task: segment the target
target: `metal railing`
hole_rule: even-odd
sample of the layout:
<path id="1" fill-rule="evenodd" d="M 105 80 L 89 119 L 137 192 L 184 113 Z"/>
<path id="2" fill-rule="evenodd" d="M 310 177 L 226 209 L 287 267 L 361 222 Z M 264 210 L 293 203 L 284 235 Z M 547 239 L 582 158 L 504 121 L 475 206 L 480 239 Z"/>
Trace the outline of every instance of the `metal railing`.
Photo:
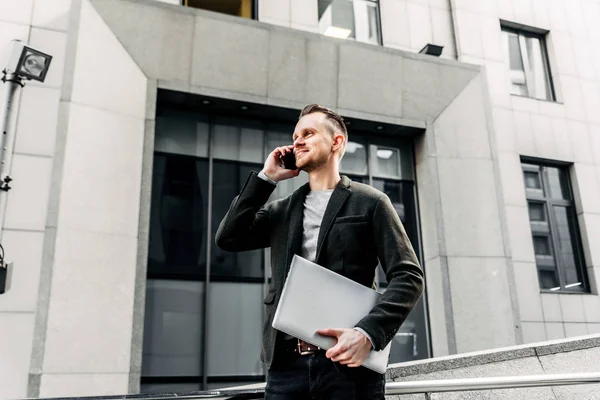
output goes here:
<path id="1" fill-rule="evenodd" d="M 434 380 L 402 382 L 386 382 L 386 395 L 394 395 L 428 393 L 487 390 L 523 388 L 588 384 L 600 384 L 600 372 L 593 373 L 581 373 L 523 376 L 494 377 L 478 378 Z M 147 394 L 112 396 L 85 397 L 86 400 L 169 400 L 221 399 L 228 400 L 264 399 L 264 387 L 254 389 L 228 389 L 197 392 L 162 394 Z M 71 398 L 55 398 L 52 400 L 69 400 L 82 399 L 82 397 L 75 397 Z"/>
<path id="2" fill-rule="evenodd" d="M 386 395 L 393 395 L 423 393 L 452 392 L 463 391 L 489 390 L 554 386 L 572 385 L 600 383 L 600 372 L 583 373 L 544 375 L 478 378 L 454 379 L 402 382 L 390 382 L 386 383 Z"/>

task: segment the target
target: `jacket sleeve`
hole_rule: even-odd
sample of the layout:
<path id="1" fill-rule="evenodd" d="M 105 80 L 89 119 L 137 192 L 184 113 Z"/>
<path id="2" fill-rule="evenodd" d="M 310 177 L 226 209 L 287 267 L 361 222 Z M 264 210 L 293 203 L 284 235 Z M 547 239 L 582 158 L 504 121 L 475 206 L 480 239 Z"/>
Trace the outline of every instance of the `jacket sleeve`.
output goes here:
<path id="1" fill-rule="evenodd" d="M 424 287 L 423 271 L 420 267 L 415 253 L 399 217 L 387 195 L 382 195 L 376 205 L 373 216 L 372 227 L 378 257 L 388 281 L 388 286 L 377 305 L 362 319 L 355 325 L 370 334 L 373 344 L 374 350 L 382 350 L 393 338 L 422 294 Z"/>
<path id="2" fill-rule="evenodd" d="M 257 172 L 251 172 L 240 194 L 233 200 L 227 213 L 220 224 L 215 237 L 216 246 L 225 251 L 238 252 L 270 247 L 270 206 L 264 206 L 276 186 L 258 177 Z"/>

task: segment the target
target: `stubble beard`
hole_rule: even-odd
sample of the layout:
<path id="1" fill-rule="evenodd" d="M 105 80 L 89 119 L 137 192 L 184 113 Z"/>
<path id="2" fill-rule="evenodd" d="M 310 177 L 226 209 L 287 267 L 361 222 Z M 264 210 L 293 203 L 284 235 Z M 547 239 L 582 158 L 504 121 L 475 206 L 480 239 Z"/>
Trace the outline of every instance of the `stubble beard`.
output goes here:
<path id="1" fill-rule="evenodd" d="M 300 166 L 299 169 L 308 173 L 319 169 L 323 167 L 327 162 L 329 158 L 329 154 L 323 152 L 319 153 L 313 155 L 313 157 L 308 159 L 305 164 Z M 303 158 L 310 154 L 309 152 L 308 154 L 301 158 Z"/>

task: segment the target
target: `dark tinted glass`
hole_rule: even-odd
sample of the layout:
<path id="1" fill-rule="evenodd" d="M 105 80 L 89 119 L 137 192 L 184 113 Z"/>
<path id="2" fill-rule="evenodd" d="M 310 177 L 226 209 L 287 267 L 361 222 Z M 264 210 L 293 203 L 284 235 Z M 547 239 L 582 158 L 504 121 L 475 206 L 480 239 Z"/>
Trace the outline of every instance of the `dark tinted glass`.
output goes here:
<path id="1" fill-rule="evenodd" d="M 259 171 L 262 167 L 258 165 L 226 161 L 214 161 L 212 232 L 214 237 L 221 221 L 225 215 L 232 201 L 240 192 L 251 170 Z M 218 248 L 213 240 L 211 254 L 211 278 L 231 279 L 236 280 L 240 279 L 260 282 L 264 280 L 263 250 L 236 253 L 224 251 Z"/>
<path id="2" fill-rule="evenodd" d="M 205 275 L 206 257 L 206 231 L 208 180 L 208 161 L 184 156 L 167 156 L 156 154 L 154 164 L 149 243 L 148 276 L 159 277 L 166 274 L 173 278 L 180 277 L 201 278 Z"/>

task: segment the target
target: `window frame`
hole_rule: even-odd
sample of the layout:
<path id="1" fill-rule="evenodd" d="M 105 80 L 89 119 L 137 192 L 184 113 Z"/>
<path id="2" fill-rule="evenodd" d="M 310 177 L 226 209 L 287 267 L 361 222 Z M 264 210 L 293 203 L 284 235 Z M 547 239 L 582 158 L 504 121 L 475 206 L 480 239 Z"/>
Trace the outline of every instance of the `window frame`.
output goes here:
<path id="1" fill-rule="evenodd" d="M 376 29 L 377 35 L 377 42 L 360 41 L 355 38 L 351 40 L 347 38 L 343 40 L 350 40 L 355 42 L 360 43 L 368 44 L 378 46 L 383 46 L 383 33 L 382 24 L 381 11 L 380 0 L 345 0 L 351 3 L 354 8 L 354 2 L 358 1 L 366 3 L 371 7 L 375 7 L 375 16 L 377 20 L 377 25 Z M 356 26 L 355 15 L 353 21 L 355 29 Z M 318 23 L 320 22 L 320 18 L 318 15 L 317 22 Z M 324 33 L 319 33 L 322 35 Z"/>
<path id="2" fill-rule="evenodd" d="M 252 3 L 251 8 L 251 15 L 250 19 L 253 20 L 258 20 L 258 14 L 259 16 L 258 10 L 259 4 L 258 6 L 259 1 L 257 0 L 251 0 Z M 196 7 L 193 7 L 189 6 L 189 0 L 179 0 L 179 4 L 184 7 L 194 8 Z M 237 16 L 240 18 L 244 18 L 246 17 Z M 207 10 L 205 11 L 209 11 L 213 12 L 215 11 Z M 225 14 L 227 15 L 231 15 L 232 14 Z M 201 8 L 196 8 L 199 9 Z"/>
<path id="3" fill-rule="evenodd" d="M 544 101 L 557 102 L 556 94 L 553 82 L 551 70 L 547 42 L 547 31 L 543 31 L 531 29 L 531 30 L 515 27 L 501 20 L 501 32 L 503 33 L 516 35 L 518 39 L 521 59 L 525 76 L 525 85 L 528 92 L 528 96 L 512 93 L 512 88 L 510 95 Z M 532 90 L 529 83 L 532 82 L 533 78 L 530 67 L 526 42 L 525 38 L 534 38 L 539 40 L 541 48 L 543 62 L 545 81 L 549 91 L 550 97 L 541 99 L 533 96 L 529 94 Z M 508 52 L 508 57 L 507 61 L 510 69 L 510 52 Z M 505 42 L 503 46 L 509 46 Z M 512 77 L 510 83 L 512 86 Z"/>
<path id="4" fill-rule="evenodd" d="M 529 203 L 543 204 L 545 215 L 547 219 L 550 250 L 550 255 L 554 260 L 556 267 L 559 289 L 555 290 L 540 287 L 540 292 L 545 293 L 568 294 L 586 294 L 591 293 L 580 229 L 577 216 L 573 189 L 570 177 L 570 164 L 543 162 L 526 158 L 521 158 L 521 168 L 523 176 L 526 172 L 533 172 L 538 174 L 541 185 L 541 189 L 531 189 L 524 185 L 532 244 L 534 236 L 540 236 L 538 231 L 532 228 L 532 221 L 529 215 Z M 559 248 L 558 225 L 553 210 L 554 206 L 565 207 L 569 214 L 569 229 L 572 230 L 573 252 L 577 272 L 581 275 L 582 285 L 566 289 L 565 271 L 558 253 Z M 556 199 L 551 197 L 547 171 L 549 167 L 563 170 L 568 199 Z M 539 268 L 534 248 L 534 256 L 536 260 L 536 271 L 539 277 Z"/>

